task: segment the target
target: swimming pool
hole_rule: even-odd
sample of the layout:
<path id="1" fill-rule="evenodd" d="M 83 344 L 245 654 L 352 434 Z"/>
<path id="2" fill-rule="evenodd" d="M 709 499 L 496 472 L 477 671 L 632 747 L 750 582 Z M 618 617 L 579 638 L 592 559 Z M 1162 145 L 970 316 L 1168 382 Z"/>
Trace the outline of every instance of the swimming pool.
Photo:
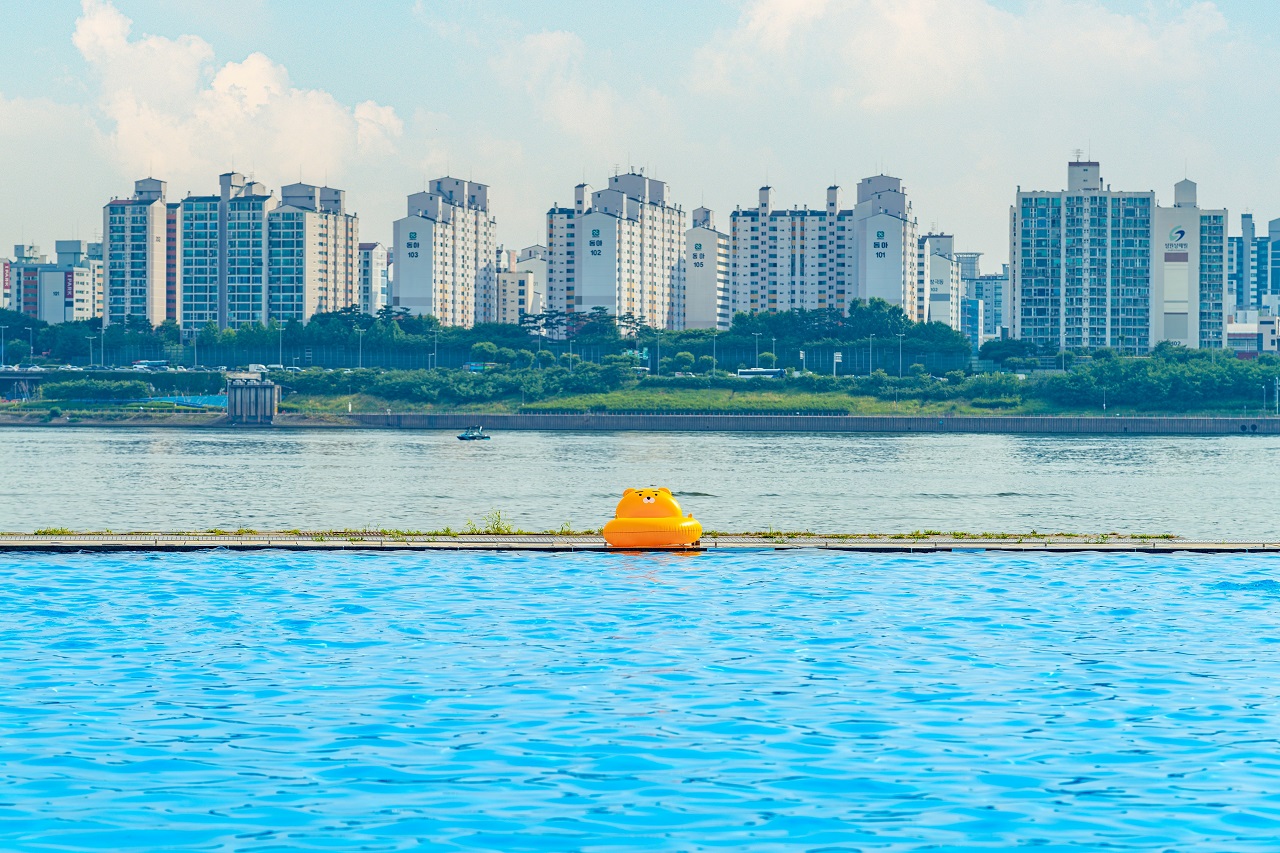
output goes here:
<path id="1" fill-rule="evenodd" d="M 1273 850 L 1280 831 L 1280 679 L 1280 564 L 1274 557 L 1018 556 L 993 553 L 918 556 L 762 551 L 684 556 L 485 554 L 239 554 L 0 556 L 0 848 L 8 850 L 900 850 L 1032 846 L 1042 849 Z"/>

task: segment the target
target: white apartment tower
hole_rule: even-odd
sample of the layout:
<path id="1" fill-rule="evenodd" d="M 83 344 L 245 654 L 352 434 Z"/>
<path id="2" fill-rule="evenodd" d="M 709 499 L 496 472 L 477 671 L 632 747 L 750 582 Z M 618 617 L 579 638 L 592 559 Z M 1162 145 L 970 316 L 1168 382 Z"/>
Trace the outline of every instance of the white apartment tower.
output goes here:
<path id="1" fill-rule="evenodd" d="M 845 312 L 854 292 L 852 265 L 844 259 L 843 247 L 853 222 L 853 211 L 839 210 L 839 187 L 828 187 L 826 208 L 812 210 L 808 208 L 773 209 L 771 186 L 760 187 L 756 209 L 736 209 L 731 216 L 729 304 L 730 317 L 737 312 L 778 312 L 798 309 L 813 310 L 832 308 Z"/>
<path id="2" fill-rule="evenodd" d="M 715 229 L 712 212 L 703 206 L 692 213 L 692 226 L 685 234 L 685 296 L 683 310 L 685 328 L 728 330 L 732 319 L 729 304 L 729 237 Z"/>
<path id="3" fill-rule="evenodd" d="M 735 210 L 731 217 L 729 293 L 729 313 L 746 312 L 834 309 L 846 314 L 852 300 L 879 298 L 901 307 L 910 318 L 918 320 L 927 309 L 926 298 L 918 298 L 917 224 L 899 178 L 876 176 L 859 182 L 857 205 L 851 209 L 840 208 L 840 187 L 828 186 L 825 208 L 773 209 L 771 187 L 760 188 L 757 208 Z"/>
<path id="4" fill-rule="evenodd" d="M 1190 347 L 1224 347 L 1224 312 L 1232 309 L 1228 296 L 1225 263 L 1227 210 L 1202 210 L 1197 204 L 1197 185 L 1189 179 L 1175 184 L 1173 207 L 1155 207 L 1153 228 L 1151 278 L 1150 342 L 1172 341 Z"/>
<path id="5" fill-rule="evenodd" d="M 102 276 L 101 244 L 74 240 L 58 240 L 56 244 L 57 260 L 52 262 L 34 245 L 15 245 L 15 258 L 12 263 L 5 261 L 1 265 L 10 289 L 8 308 L 52 325 L 66 322 L 87 320 L 100 315 Z"/>
<path id="6" fill-rule="evenodd" d="M 408 196 L 407 216 L 394 222 L 395 280 L 393 302 L 413 314 L 435 316 L 443 325 L 472 327 L 476 322 L 490 322 L 495 312 L 494 299 L 496 295 L 495 242 L 496 221 L 489 211 L 486 185 L 448 177 L 431 180 L 428 190 Z"/>
<path id="7" fill-rule="evenodd" d="M 1068 164 L 1068 188 L 1064 191 L 1023 191 L 1019 188 L 1011 214 L 1009 321 L 1013 337 L 1029 341 L 1051 352 L 1114 347 L 1132 353 L 1145 353 L 1151 345 L 1151 272 L 1154 193 L 1113 191 L 1103 183 L 1097 161 L 1076 161 Z"/>
<path id="8" fill-rule="evenodd" d="M 684 328 L 684 210 L 669 203 L 666 184 L 635 172 L 610 177 L 608 188 L 593 192 L 586 183 L 576 186 L 574 208 L 553 207 L 548 213 L 547 230 L 548 271 L 546 296 L 549 309 L 569 313 L 589 313 L 594 308 L 603 308 L 614 317 L 629 314 L 655 328 Z"/>
<path id="9" fill-rule="evenodd" d="M 541 314 L 545 307 L 540 283 L 545 279 L 546 260 L 536 254 L 540 251 L 546 255 L 542 246 L 525 248 L 518 254 L 514 251 L 499 249 L 497 256 L 495 315 L 491 322 L 510 324 L 519 324 L 523 316 Z"/>
<path id="10" fill-rule="evenodd" d="M 168 289 L 170 257 L 174 241 L 169 225 L 169 205 L 165 202 L 166 182 L 151 178 L 136 181 L 133 197 L 126 199 L 114 199 L 103 207 L 104 296 L 104 324 L 120 323 L 130 316 L 143 318 L 154 327 L 172 316 L 168 311 Z"/>
<path id="11" fill-rule="evenodd" d="M 389 276 L 388 251 L 380 242 L 359 243 L 359 305 L 362 313 L 373 315 L 377 313 L 388 304 L 388 288 Z"/>
<path id="12" fill-rule="evenodd" d="M 866 300 L 878 298 L 901 307 L 911 320 L 925 322 L 927 295 L 920 293 L 918 275 L 918 224 L 900 178 L 878 175 L 860 180 L 857 190 L 857 204 L 853 211 L 852 234 L 842 252 L 851 260 L 856 297 Z"/>
<path id="13" fill-rule="evenodd" d="M 298 183 L 282 187 L 281 204 L 268 212 L 268 284 L 263 322 L 269 319 L 306 322 L 316 313 L 335 312 L 360 303 L 358 221 L 355 215 L 346 212 L 344 190 Z"/>
<path id="14" fill-rule="evenodd" d="M 938 322 L 957 330 L 961 329 L 961 301 L 963 297 L 963 267 L 954 250 L 954 235 L 929 233 L 918 238 L 917 263 L 917 318 L 923 322 Z"/>

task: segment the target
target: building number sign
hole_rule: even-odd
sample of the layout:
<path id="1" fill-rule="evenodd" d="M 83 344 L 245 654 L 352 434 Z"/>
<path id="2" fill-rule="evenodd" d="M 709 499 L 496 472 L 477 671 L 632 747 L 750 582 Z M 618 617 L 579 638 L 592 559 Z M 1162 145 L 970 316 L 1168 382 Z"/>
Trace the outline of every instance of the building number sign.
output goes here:
<path id="1" fill-rule="evenodd" d="M 704 267 L 705 261 L 705 254 L 702 250 L 702 243 L 694 243 L 694 252 L 692 253 L 693 267 L 698 268 Z"/>
<path id="2" fill-rule="evenodd" d="M 420 247 L 417 232 L 409 232 L 409 239 L 406 243 L 405 247 L 407 251 L 407 258 L 415 258 L 419 257 L 419 252 L 417 251 Z"/>
<path id="3" fill-rule="evenodd" d="M 589 246 L 592 247 L 590 253 L 593 256 L 601 256 L 602 252 L 600 248 L 603 244 L 603 240 L 593 238 L 600 238 L 600 229 L 592 229 L 591 234 L 592 239 L 589 240 Z"/>
<path id="4" fill-rule="evenodd" d="M 878 250 L 889 248 L 888 243 L 885 239 L 885 232 L 881 230 L 876 232 L 876 239 L 873 244 L 873 248 Z M 886 257 L 886 251 L 876 251 L 876 257 L 882 259 Z"/>

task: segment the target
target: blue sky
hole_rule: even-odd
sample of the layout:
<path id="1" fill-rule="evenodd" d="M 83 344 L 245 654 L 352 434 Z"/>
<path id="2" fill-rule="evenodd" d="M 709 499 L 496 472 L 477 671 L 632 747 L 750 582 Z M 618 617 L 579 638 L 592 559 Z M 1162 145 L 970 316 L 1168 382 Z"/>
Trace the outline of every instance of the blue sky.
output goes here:
<path id="1" fill-rule="evenodd" d="M 1184 172 L 1201 183 L 1201 204 L 1253 210 L 1262 220 L 1280 216 L 1280 160 L 1276 73 L 1280 17 L 1273 4 L 1225 0 L 695 0 L 687 2 L 419 2 L 88 0 L 33 12 L 9 0 L 24 25 L 0 30 L 0 148 L 7 164 L 0 179 L 2 244 L 98 235 L 102 203 L 148 172 L 170 181 L 171 196 L 212 190 L 218 172 L 235 167 L 275 187 L 301 179 L 344 187 L 362 218 L 362 238 L 385 241 L 408 193 L 445 172 L 490 183 L 501 241 L 514 248 L 540 241 L 544 210 L 570 198 L 575 182 L 604 183 L 614 167 L 642 166 L 689 209 L 706 202 L 723 228 L 734 205 L 750 205 L 765 180 L 775 186 L 775 205 L 819 205 L 833 177 L 851 195 L 857 179 L 883 170 L 904 178 L 922 226 L 956 233 L 959 247 L 985 252 L 988 268 L 1005 259 L 1008 208 L 1016 188 L 1059 188 L 1072 150 L 1085 149 L 1102 162 L 1104 178 L 1118 188 L 1153 189 L 1165 200 Z"/>

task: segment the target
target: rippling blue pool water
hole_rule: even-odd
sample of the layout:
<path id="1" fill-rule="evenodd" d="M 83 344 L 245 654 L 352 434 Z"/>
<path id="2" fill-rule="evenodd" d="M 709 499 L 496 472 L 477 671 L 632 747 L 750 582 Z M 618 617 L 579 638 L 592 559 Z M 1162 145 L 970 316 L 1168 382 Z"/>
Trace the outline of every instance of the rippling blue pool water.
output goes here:
<path id="1" fill-rule="evenodd" d="M 992 553 L 928 556 L 765 551 L 691 556 L 222 553 L 140 556 L 0 556 L 0 850 L 959 850 L 991 848 L 1274 851 L 1280 834 L 1280 665 L 1280 564 L 1275 557 L 1017 556 Z"/>

